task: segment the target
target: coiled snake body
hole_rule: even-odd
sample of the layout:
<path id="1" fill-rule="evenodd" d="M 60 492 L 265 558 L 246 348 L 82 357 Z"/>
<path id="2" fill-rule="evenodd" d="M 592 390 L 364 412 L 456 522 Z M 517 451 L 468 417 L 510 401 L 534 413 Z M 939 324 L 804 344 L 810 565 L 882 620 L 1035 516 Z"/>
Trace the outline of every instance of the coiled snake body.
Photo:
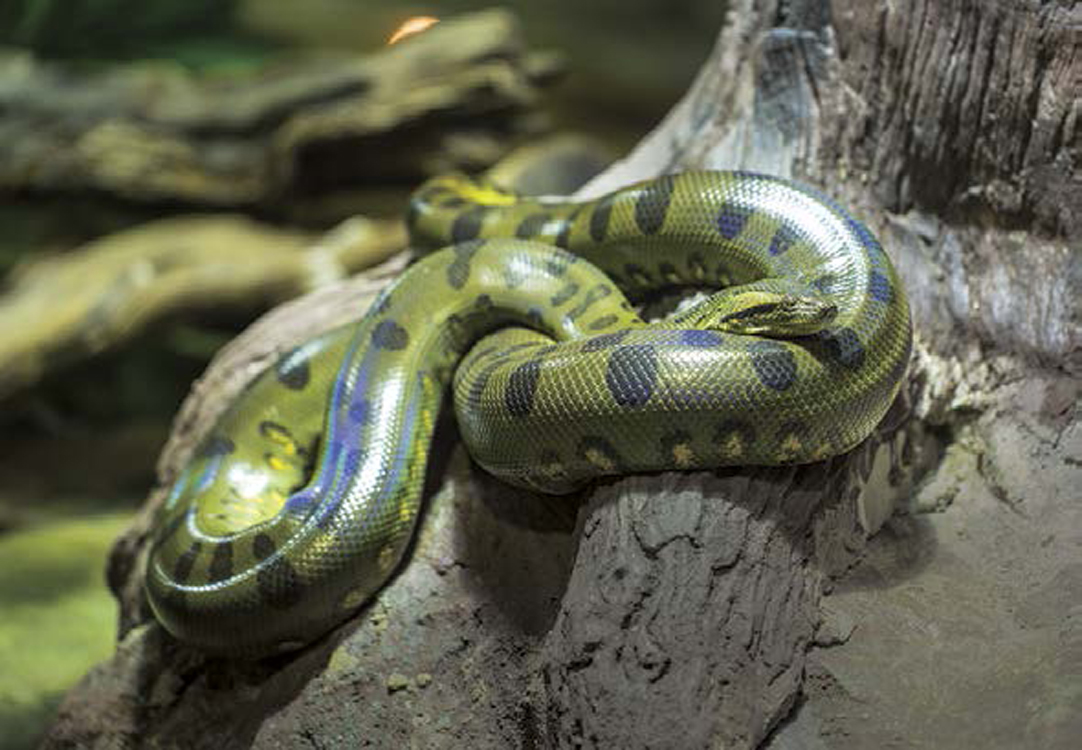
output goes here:
<path id="1" fill-rule="evenodd" d="M 415 525 L 433 426 L 447 385 L 453 381 L 456 418 L 472 456 L 490 472 L 508 481 L 551 492 L 566 492 L 598 476 L 646 471 L 810 462 L 847 451 L 867 437 L 895 397 L 909 358 L 911 335 L 906 296 L 885 253 L 866 227 L 826 196 L 790 181 L 750 173 L 688 172 L 631 186 L 589 203 L 573 204 L 521 198 L 463 177 L 436 178 L 414 194 L 408 219 L 416 248 L 450 246 L 418 261 L 382 294 L 359 322 L 316 339 L 289 354 L 241 394 L 172 487 L 155 529 L 145 584 L 156 617 L 176 636 L 212 651 L 256 655 L 306 644 L 349 615 L 387 580 L 403 554 Z M 690 285 L 721 289 L 662 323 L 645 325 L 627 301 L 666 287 Z"/>

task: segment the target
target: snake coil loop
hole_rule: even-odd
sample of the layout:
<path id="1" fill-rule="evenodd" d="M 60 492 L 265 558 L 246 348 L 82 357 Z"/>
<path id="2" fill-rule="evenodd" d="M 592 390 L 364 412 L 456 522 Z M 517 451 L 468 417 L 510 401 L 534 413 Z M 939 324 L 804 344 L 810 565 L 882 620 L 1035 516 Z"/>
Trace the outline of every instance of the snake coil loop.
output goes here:
<path id="1" fill-rule="evenodd" d="M 906 294 L 887 256 L 867 228 L 822 193 L 780 178 L 742 172 L 692 172 L 650 180 L 583 204 L 524 198 L 460 176 L 433 179 L 414 194 L 407 219 L 416 249 L 438 249 L 412 266 L 383 293 L 359 321 L 299 347 L 253 383 L 230 408 L 172 487 L 156 526 L 145 584 L 156 617 L 174 635 L 210 651 L 254 656 L 305 644 L 344 619 L 383 585 L 399 562 L 415 527 L 434 421 L 451 380 L 459 428 L 475 461 L 507 481 L 550 492 L 567 492 L 598 476 L 647 471 L 811 462 L 850 450 L 869 435 L 897 393 L 909 359 L 911 334 Z M 715 293 L 665 322 L 647 324 L 640 320 L 629 301 L 671 286 L 714 287 Z"/>

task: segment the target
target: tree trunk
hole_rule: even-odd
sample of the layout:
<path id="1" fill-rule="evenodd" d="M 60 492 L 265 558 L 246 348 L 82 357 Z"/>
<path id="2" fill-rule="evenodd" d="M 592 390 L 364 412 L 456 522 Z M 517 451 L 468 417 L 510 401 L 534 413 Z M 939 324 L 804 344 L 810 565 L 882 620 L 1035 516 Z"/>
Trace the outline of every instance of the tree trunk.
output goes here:
<path id="1" fill-rule="evenodd" d="M 1078 571 L 1067 564 L 1082 525 L 1068 488 L 1082 486 L 1082 436 L 1076 407 L 1080 371 L 1078 231 L 1082 194 L 1076 170 L 1080 7 L 1061 2 L 734 0 L 716 46 L 687 95 L 631 155 L 586 187 L 589 196 L 635 179 L 695 167 L 752 169 L 797 177 L 827 190 L 880 232 L 910 291 L 918 344 L 907 394 L 913 420 L 900 402 L 881 432 L 847 456 L 804 468 L 631 477 L 595 490 L 579 508 L 504 488 L 470 467 L 449 425 L 441 431 L 437 452 L 449 457 L 430 469 L 443 483 L 431 498 L 410 565 L 353 621 L 297 657 L 247 666 L 207 660 L 171 642 L 147 617 L 140 593 L 141 562 L 149 511 L 162 498 L 159 490 L 114 555 L 110 580 L 122 600 L 122 639 L 115 659 L 95 669 L 67 698 L 45 746 L 108 746 L 142 741 L 181 747 L 390 746 L 461 747 L 780 747 L 919 745 L 1056 746 L 1070 736 L 1069 659 L 1051 671 L 1062 683 L 1005 682 L 1000 704 L 966 704 L 966 685 L 948 682 L 959 670 L 983 687 L 1007 672 L 964 672 L 981 660 L 965 650 L 957 662 L 923 663 L 913 680 L 933 696 L 932 707 L 878 690 L 940 644 L 932 638 L 884 663 L 875 638 L 893 647 L 879 613 L 898 611 L 898 585 L 873 599 L 847 594 L 851 581 L 879 572 L 900 577 L 883 556 L 905 558 L 905 577 L 941 563 L 926 545 L 935 521 L 891 517 L 911 490 L 918 511 L 988 494 L 994 500 L 941 515 L 996 534 L 990 540 L 950 549 L 992 568 L 1024 567 L 1027 577 L 995 579 L 1004 591 L 1046 592 L 1030 580 L 1049 581 L 1048 602 L 1027 600 L 1030 611 L 1057 612 L 1056 586 L 1079 585 Z M 194 390 L 160 466 L 166 481 L 247 376 L 223 378 L 220 364 Z M 254 373 L 261 352 L 282 351 L 323 326 L 326 298 L 294 302 L 289 333 L 267 324 L 236 342 L 228 361 Z M 955 571 L 923 582 L 914 599 L 940 596 L 910 619 L 948 630 L 957 591 L 934 588 Z M 363 306 L 371 281 L 340 286 L 335 300 Z M 1055 619 L 1028 622 L 1077 647 L 1082 640 Z M 952 725 L 921 719 L 945 706 L 947 714 L 976 710 L 977 718 Z M 868 537 L 886 523 L 888 542 L 863 563 Z M 1017 640 L 1054 663 L 1060 651 L 1031 641 Z M 1049 707 L 1035 719 L 1016 708 L 1034 699 Z M 968 610 L 1002 614 L 984 600 Z M 947 695 L 934 691 L 936 679 L 948 680 Z M 844 659 L 855 648 L 863 666 Z"/>

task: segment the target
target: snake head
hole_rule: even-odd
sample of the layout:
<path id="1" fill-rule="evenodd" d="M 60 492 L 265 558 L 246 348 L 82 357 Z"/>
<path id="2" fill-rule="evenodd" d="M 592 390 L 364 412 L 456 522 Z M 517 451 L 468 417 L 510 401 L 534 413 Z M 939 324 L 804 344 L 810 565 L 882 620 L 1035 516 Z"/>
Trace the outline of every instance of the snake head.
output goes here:
<path id="1" fill-rule="evenodd" d="M 725 295 L 716 306 L 708 306 L 699 324 L 704 327 L 731 333 L 764 335 L 774 337 L 791 337 L 811 335 L 825 328 L 835 317 L 838 310 L 835 304 L 821 297 L 760 290 L 750 290 L 739 294 Z"/>

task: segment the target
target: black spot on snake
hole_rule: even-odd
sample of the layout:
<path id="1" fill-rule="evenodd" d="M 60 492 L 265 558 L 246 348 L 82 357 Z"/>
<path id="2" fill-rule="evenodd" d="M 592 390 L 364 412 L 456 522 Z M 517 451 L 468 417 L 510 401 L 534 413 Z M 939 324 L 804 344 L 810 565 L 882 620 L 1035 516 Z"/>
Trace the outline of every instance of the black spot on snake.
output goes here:
<path id="1" fill-rule="evenodd" d="M 259 533 L 253 538 L 252 545 L 252 554 L 257 561 L 261 561 L 269 557 L 276 552 L 277 546 L 273 539 L 266 533 Z"/>
<path id="2" fill-rule="evenodd" d="M 847 326 L 822 330 L 817 335 L 824 344 L 828 355 L 832 360 L 849 369 L 857 369 L 863 364 L 865 357 L 865 351 L 864 347 L 855 331 Z"/>
<path id="3" fill-rule="evenodd" d="M 654 180 L 647 186 L 640 190 L 634 207 L 634 216 L 636 224 L 643 233 L 649 235 L 657 233 L 663 225 L 671 203 L 675 180 L 673 175 L 664 175 Z"/>
<path id="4" fill-rule="evenodd" d="M 299 349 L 295 350 L 280 360 L 276 368 L 276 374 L 278 381 L 291 390 L 299 391 L 306 387 L 310 378 L 309 362 L 304 352 Z"/>
<path id="5" fill-rule="evenodd" d="M 568 268 L 579 260 L 579 256 L 563 251 L 553 253 L 551 257 L 544 264 L 545 270 L 552 276 L 557 277 L 561 277 L 567 272 Z"/>
<path id="6" fill-rule="evenodd" d="M 408 345 L 409 336 L 407 331 L 392 320 L 383 320 L 373 329 L 371 339 L 373 346 L 379 349 L 398 351 L 403 349 Z"/>
<path id="7" fill-rule="evenodd" d="M 768 251 L 771 256 L 776 256 L 786 252 L 792 247 L 799 238 L 791 226 L 783 223 L 777 230 L 772 238 Z"/>
<path id="8" fill-rule="evenodd" d="M 613 204 L 615 200 L 615 194 L 611 194 L 599 200 L 594 209 L 590 217 L 589 230 L 591 238 L 596 242 L 602 242 L 607 234 L 612 212 Z"/>
<path id="9" fill-rule="evenodd" d="M 588 339 L 582 345 L 582 352 L 594 352 L 612 348 L 616 346 L 625 338 L 629 335 L 630 330 L 626 329 L 606 334 L 602 334 Z"/>
<path id="10" fill-rule="evenodd" d="M 558 307 L 564 304 L 577 294 L 579 290 L 578 284 L 573 282 L 569 282 L 554 294 L 550 299 L 550 306 Z"/>
<path id="11" fill-rule="evenodd" d="M 447 279 L 450 286 L 455 289 L 462 289 L 468 281 L 471 271 L 471 264 L 472 258 L 481 247 L 485 244 L 485 240 L 478 239 L 459 243 L 453 247 L 454 258 L 447 268 Z"/>
<path id="12" fill-rule="evenodd" d="M 569 310 L 566 317 L 572 321 L 576 320 L 580 317 L 595 303 L 611 295 L 614 289 L 608 284 L 601 283 L 596 285 L 587 291 L 583 299 L 573 308 Z"/>
<path id="13" fill-rule="evenodd" d="M 287 427 L 277 422 L 270 420 L 262 420 L 258 428 L 261 436 L 265 437 L 280 443 L 293 442 L 293 438 L 291 433 Z"/>
<path id="14" fill-rule="evenodd" d="M 773 390 L 782 391 L 786 390 L 796 381 L 797 373 L 797 366 L 795 357 L 783 344 L 772 341 L 756 341 L 747 346 L 756 373 L 762 383 Z"/>
<path id="15" fill-rule="evenodd" d="M 521 417 L 528 416 L 532 411 L 534 398 L 541 373 L 541 363 L 539 359 L 531 359 L 521 364 L 511 373 L 505 393 L 505 405 L 509 413 L 514 417 Z"/>
<path id="16" fill-rule="evenodd" d="M 706 348 L 718 346 L 724 341 L 724 337 L 716 331 L 699 329 L 688 329 L 680 332 L 680 343 L 689 346 Z"/>
<path id="17" fill-rule="evenodd" d="M 748 216 L 746 212 L 732 207 L 727 207 L 722 209 L 717 218 L 716 224 L 718 231 L 724 238 L 732 240 L 736 238 L 742 230 L 747 220 Z"/>
<path id="18" fill-rule="evenodd" d="M 609 327 L 617 322 L 617 316 L 613 314 L 607 314 L 593 321 L 589 324 L 588 329 L 592 331 L 599 331 Z"/>
<path id="19" fill-rule="evenodd" d="M 455 346 L 463 346 L 468 338 L 469 328 L 465 319 L 461 316 L 455 313 L 451 313 L 446 318 L 445 323 L 448 334 L 448 339 L 453 342 Z"/>
<path id="20" fill-rule="evenodd" d="M 541 213 L 536 213 L 529 215 L 522 220 L 516 228 L 515 232 L 515 236 L 522 239 L 530 239 L 538 236 L 550 218 L 549 214 Z"/>
<path id="21" fill-rule="evenodd" d="M 482 313 L 486 313 L 492 309 L 494 305 L 491 296 L 487 294 L 479 294 L 474 301 L 474 308 Z"/>
<path id="22" fill-rule="evenodd" d="M 460 243 L 476 239 L 482 230 L 484 218 L 490 210 L 486 207 L 478 206 L 462 213 L 455 219 L 452 225 L 450 238 L 452 243 Z"/>
<path id="23" fill-rule="evenodd" d="M 287 609 L 298 603 L 303 595 L 300 578 L 292 564 L 283 556 L 278 556 L 269 564 L 259 569 L 257 576 L 257 585 L 261 600 L 269 607 L 275 609 Z"/>
<path id="24" fill-rule="evenodd" d="M 868 287 L 869 293 L 873 298 L 881 302 L 889 304 L 893 299 L 893 289 L 890 282 L 887 277 L 877 271 L 873 270 L 869 276 L 869 283 Z"/>
<path id="25" fill-rule="evenodd" d="M 639 345 L 626 345 L 618 348 L 610 355 L 607 365 L 605 377 L 607 387 L 615 402 L 620 406 L 626 408 L 640 407 L 648 402 L 654 391 L 657 375 L 657 355 L 653 345 Z"/>
<path id="26" fill-rule="evenodd" d="M 184 551 L 176 560 L 172 574 L 174 581 L 181 584 L 186 583 L 190 576 L 196 559 L 201 551 L 201 543 L 198 541 L 193 541 L 187 550 Z"/>
<path id="27" fill-rule="evenodd" d="M 233 545 L 231 541 L 224 541 L 216 544 L 208 569 L 208 581 L 211 583 L 217 583 L 227 579 L 233 575 Z"/>

